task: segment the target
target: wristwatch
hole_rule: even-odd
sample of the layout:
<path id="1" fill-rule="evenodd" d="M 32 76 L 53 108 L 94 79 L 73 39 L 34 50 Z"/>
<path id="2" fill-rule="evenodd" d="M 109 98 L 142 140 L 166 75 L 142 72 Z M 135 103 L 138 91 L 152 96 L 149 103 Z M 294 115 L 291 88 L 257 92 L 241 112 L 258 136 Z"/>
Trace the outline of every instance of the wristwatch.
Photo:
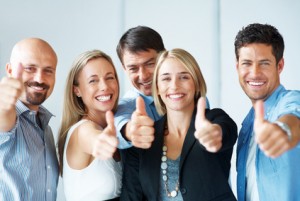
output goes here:
<path id="1" fill-rule="evenodd" d="M 273 123 L 279 126 L 287 135 L 289 140 L 293 139 L 292 138 L 292 134 L 290 128 L 287 124 L 280 121 L 277 121 L 273 122 Z"/>

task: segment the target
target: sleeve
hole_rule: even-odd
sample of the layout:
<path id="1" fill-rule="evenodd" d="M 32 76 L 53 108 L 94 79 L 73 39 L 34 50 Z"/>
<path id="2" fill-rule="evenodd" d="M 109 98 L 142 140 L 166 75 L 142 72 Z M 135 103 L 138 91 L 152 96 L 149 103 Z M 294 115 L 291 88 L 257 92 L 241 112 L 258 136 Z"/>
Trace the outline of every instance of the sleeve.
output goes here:
<path id="1" fill-rule="evenodd" d="M 0 149 L 3 149 L 4 148 L 6 143 L 7 143 L 13 138 L 15 133 L 16 133 L 18 125 L 19 125 L 19 117 L 17 117 L 16 123 L 15 125 L 10 131 L 6 132 L 1 132 L 0 130 Z"/>
<path id="2" fill-rule="evenodd" d="M 225 151 L 229 149 L 232 149 L 236 142 L 237 138 L 237 126 L 235 122 L 233 120 L 226 112 L 221 109 L 213 109 L 206 113 L 206 115 L 207 119 L 211 121 L 213 123 L 220 125 L 222 129 L 223 136 L 222 143 L 222 147 L 220 151 L 219 152 Z"/>
<path id="3" fill-rule="evenodd" d="M 287 91 L 281 98 L 278 104 L 278 110 L 276 111 L 281 111 L 276 119 L 277 119 L 281 116 L 288 114 L 291 114 L 297 116 L 299 119 L 300 117 L 300 91 L 294 90 L 290 90 L 292 91 Z"/>
<path id="4" fill-rule="evenodd" d="M 132 146 L 131 142 L 126 141 L 122 135 L 121 131 L 122 129 L 127 123 L 131 118 L 132 113 L 135 111 L 135 99 L 129 98 L 125 98 L 121 99 L 118 105 L 117 111 L 114 116 L 115 127 L 116 127 L 117 132 L 117 136 L 119 140 L 119 143 L 118 148 L 122 149 L 126 149 L 127 148 L 132 147 Z"/>
<path id="5" fill-rule="evenodd" d="M 140 149 L 133 147 L 129 148 L 131 149 L 124 150 L 126 155 L 126 161 L 124 164 L 122 184 L 122 189 L 120 199 L 122 201 L 140 201 L 144 200 L 143 195 L 142 189 L 139 176 L 139 164 L 140 162 L 139 157 L 139 153 Z"/>

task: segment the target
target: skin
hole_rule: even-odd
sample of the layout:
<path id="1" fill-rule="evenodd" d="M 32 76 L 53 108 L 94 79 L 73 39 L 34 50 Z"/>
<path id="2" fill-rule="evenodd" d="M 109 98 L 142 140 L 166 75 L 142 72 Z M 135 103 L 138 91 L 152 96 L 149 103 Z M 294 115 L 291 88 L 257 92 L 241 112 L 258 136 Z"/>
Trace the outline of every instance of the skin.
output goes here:
<path id="1" fill-rule="evenodd" d="M 151 86 L 155 67 L 155 63 L 157 55 L 156 51 L 152 49 L 149 49 L 149 51 L 144 51 L 136 53 L 132 53 L 128 51 L 125 51 L 123 57 L 123 67 L 129 78 L 131 82 L 134 87 L 145 95 L 147 96 L 151 96 L 152 95 Z"/>
<path id="2" fill-rule="evenodd" d="M 284 67 L 284 61 L 283 57 L 277 64 L 275 57 L 272 53 L 272 47 L 264 44 L 254 43 L 240 48 L 239 53 L 239 58 L 236 64 L 236 68 L 238 73 L 239 81 L 242 88 L 251 101 L 255 110 L 255 118 L 254 125 L 255 139 L 262 151 L 268 156 L 274 158 L 279 156 L 297 145 L 300 139 L 299 135 L 300 129 L 300 121 L 296 116 L 290 115 L 283 115 L 277 120 L 287 124 L 291 128 L 292 134 L 292 141 L 288 140 L 286 133 L 278 126 L 264 119 L 264 108 L 263 103 L 274 91 L 280 84 L 280 74 Z"/>
<path id="3" fill-rule="evenodd" d="M 38 111 L 39 107 L 52 93 L 55 83 L 55 77 L 57 61 L 57 57 L 51 46 L 43 40 L 35 38 L 28 38 L 17 43 L 14 47 L 11 54 L 10 62 L 6 65 L 7 77 L 2 78 L 0 85 L 0 92 L 2 95 L 0 99 L 0 123 L 0 131 L 8 131 L 15 125 L 16 117 L 15 105 L 18 99 L 22 101 L 30 110 Z"/>
<path id="4" fill-rule="evenodd" d="M 113 67 L 108 61 L 102 58 L 98 58 L 96 59 L 90 60 L 80 73 L 78 79 L 79 86 L 74 86 L 74 93 L 82 99 L 86 107 L 87 114 L 82 118 L 89 120 L 76 128 L 70 139 L 67 149 L 67 159 L 70 166 L 75 169 L 81 169 L 86 167 L 96 158 L 104 159 L 111 158 L 115 152 L 117 144 L 116 133 L 114 125 L 114 118 L 112 112 L 111 112 L 118 97 L 118 91 L 119 87 L 115 75 Z"/>

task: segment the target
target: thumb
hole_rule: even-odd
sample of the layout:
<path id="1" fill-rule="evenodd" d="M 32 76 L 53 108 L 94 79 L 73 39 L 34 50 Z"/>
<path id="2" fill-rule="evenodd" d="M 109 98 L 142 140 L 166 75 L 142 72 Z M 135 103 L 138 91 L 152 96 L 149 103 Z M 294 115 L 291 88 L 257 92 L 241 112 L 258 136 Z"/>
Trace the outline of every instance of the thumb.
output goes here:
<path id="1" fill-rule="evenodd" d="M 115 136 L 116 135 L 114 121 L 114 116 L 112 112 L 113 111 L 107 111 L 106 114 L 106 118 L 107 126 L 105 130 L 109 130 L 107 129 L 111 130 L 111 134 L 112 132 Z"/>
<path id="2" fill-rule="evenodd" d="M 145 103 L 142 97 L 138 96 L 140 97 L 137 97 L 136 102 L 136 112 L 140 115 L 147 115 L 147 113 L 145 107 Z"/>
<path id="3" fill-rule="evenodd" d="M 262 123 L 264 120 L 264 105 L 263 101 L 260 100 L 256 101 L 256 102 L 253 107 L 254 107 L 255 113 L 255 124 Z"/>
<path id="4" fill-rule="evenodd" d="M 206 101 L 204 97 L 200 97 L 197 104 L 197 112 L 195 121 L 196 123 L 196 130 L 198 126 L 202 124 L 199 122 L 204 122 L 206 120 L 205 113 L 206 105 Z"/>
<path id="5" fill-rule="evenodd" d="M 24 69 L 22 64 L 20 63 L 19 63 L 15 71 L 12 72 L 12 77 L 17 79 L 22 80 L 23 69 Z"/>

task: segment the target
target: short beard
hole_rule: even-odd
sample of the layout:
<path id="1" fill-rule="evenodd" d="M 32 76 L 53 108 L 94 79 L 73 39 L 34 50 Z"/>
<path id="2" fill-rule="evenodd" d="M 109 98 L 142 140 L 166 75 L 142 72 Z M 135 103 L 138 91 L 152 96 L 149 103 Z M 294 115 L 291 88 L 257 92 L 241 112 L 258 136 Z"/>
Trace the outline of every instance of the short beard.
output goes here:
<path id="1" fill-rule="evenodd" d="M 28 93 L 27 91 L 26 96 L 26 100 L 29 104 L 34 105 L 41 105 L 46 99 L 47 93 Z"/>

